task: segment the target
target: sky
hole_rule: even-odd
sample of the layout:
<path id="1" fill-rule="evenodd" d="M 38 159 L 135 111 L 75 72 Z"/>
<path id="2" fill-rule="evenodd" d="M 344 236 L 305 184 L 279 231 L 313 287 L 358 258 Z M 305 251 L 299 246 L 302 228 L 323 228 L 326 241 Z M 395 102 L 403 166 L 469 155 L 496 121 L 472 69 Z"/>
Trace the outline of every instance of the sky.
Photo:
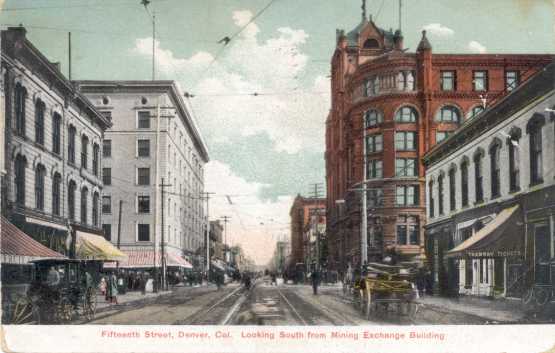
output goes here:
<path id="1" fill-rule="evenodd" d="M 206 167 L 205 191 L 214 192 L 210 205 L 210 219 L 231 216 L 228 226 L 228 243 L 241 245 L 258 264 L 265 264 L 272 255 L 276 241 L 290 238 L 289 211 L 296 194 L 308 195 L 312 183 L 325 183 L 325 122 L 330 106 L 330 59 L 334 49 L 336 28 L 351 30 L 361 21 L 360 0 L 151 0 L 149 8 L 156 15 L 156 78 L 177 80 L 184 91 L 193 95 L 189 102 L 209 150 L 210 161 Z M 63 72 L 68 73 L 67 32 L 72 31 L 72 79 L 151 79 L 152 27 L 150 16 L 138 0 L 0 0 L 0 26 L 23 25 L 28 29 L 28 38 L 52 61 L 61 62 Z M 401 23 L 406 47 L 413 53 L 421 36 L 422 29 L 426 29 L 434 52 L 455 53 L 555 53 L 553 37 L 554 12 L 551 0 L 404 0 Z M 383 29 L 398 28 L 398 0 L 367 0 L 367 11 Z M 227 45 L 217 42 L 226 36 L 232 39 Z"/>

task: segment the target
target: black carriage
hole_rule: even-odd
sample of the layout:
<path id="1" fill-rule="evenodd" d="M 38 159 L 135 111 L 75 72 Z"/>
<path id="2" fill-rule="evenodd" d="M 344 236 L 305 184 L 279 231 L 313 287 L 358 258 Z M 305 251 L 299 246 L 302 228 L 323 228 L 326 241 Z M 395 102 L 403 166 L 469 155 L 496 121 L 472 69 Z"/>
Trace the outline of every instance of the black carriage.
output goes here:
<path id="1" fill-rule="evenodd" d="M 65 323 L 69 322 L 77 315 L 90 320 L 94 318 L 96 310 L 97 297 L 96 293 L 100 263 L 96 261 L 69 259 L 45 259 L 32 262 L 34 268 L 32 280 L 26 294 L 20 297 L 15 303 L 10 320 L 10 324 L 24 324 Z"/>

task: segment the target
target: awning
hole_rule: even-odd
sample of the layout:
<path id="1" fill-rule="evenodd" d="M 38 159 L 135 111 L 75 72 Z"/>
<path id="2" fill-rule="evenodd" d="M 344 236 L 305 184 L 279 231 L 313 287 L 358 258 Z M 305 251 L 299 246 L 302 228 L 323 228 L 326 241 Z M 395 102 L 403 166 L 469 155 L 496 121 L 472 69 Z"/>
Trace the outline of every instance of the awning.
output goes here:
<path id="1" fill-rule="evenodd" d="M 65 256 L 41 244 L 22 231 L 2 216 L 1 221 L 1 250 L 1 263 L 20 264 L 25 264 L 30 261 L 47 258 L 65 258 Z"/>
<path id="2" fill-rule="evenodd" d="M 127 255 L 119 250 L 104 238 L 101 236 L 76 230 L 76 257 L 80 259 L 118 261 L 122 261 L 126 259 Z"/>
<path id="3" fill-rule="evenodd" d="M 520 218 L 519 206 L 517 205 L 512 207 L 505 209 L 498 214 L 495 219 L 490 222 L 472 236 L 454 248 L 447 252 L 447 257 L 468 257 L 472 258 L 489 257 L 501 257 L 522 256 L 524 233 L 522 227 L 522 222 L 517 222 Z"/>
<path id="4" fill-rule="evenodd" d="M 119 268 L 150 268 L 154 267 L 154 254 L 153 250 L 147 249 L 141 250 L 122 250 L 128 256 L 126 260 L 119 262 Z M 166 253 L 166 266 L 171 267 L 176 267 L 191 268 L 193 267 L 188 261 L 177 254 L 171 253 Z M 161 268 L 161 255 L 160 251 L 156 251 L 156 266 Z M 103 268 L 116 268 L 116 262 L 112 262 L 110 263 L 105 263 Z"/>

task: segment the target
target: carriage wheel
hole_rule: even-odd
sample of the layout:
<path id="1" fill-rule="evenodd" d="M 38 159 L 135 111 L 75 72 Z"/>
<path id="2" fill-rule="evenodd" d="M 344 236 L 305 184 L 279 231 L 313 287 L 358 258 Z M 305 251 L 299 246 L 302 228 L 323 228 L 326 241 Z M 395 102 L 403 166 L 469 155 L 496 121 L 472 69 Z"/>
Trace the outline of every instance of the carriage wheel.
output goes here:
<path id="1" fill-rule="evenodd" d="M 40 323 L 40 318 L 39 307 L 35 306 L 29 297 L 25 296 L 26 297 L 20 297 L 17 301 L 14 308 L 10 322 L 12 324 L 25 324 L 33 322 Z"/>
<path id="2" fill-rule="evenodd" d="M 550 292 L 547 288 L 543 288 L 539 287 L 540 288 L 536 288 L 535 293 L 536 304 L 539 306 L 543 306 L 544 305 L 549 301 L 550 297 Z"/>
<path id="3" fill-rule="evenodd" d="M 84 299 L 84 311 L 85 315 L 88 320 L 92 320 L 94 318 L 96 310 L 97 301 L 97 297 L 95 292 L 93 288 L 89 287 L 86 292 Z"/>
<path id="4" fill-rule="evenodd" d="M 71 302 L 66 298 L 63 298 L 58 305 L 57 310 L 57 316 L 58 322 L 63 323 L 70 322 L 73 316 L 73 310 L 74 308 Z"/>
<path id="5" fill-rule="evenodd" d="M 523 296 L 522 297 L 522 301 L 524 305 L 527 305 L 531 303 L 534 298 L 534 287 L 530 287 L 532 288 L 527 289 Z"/>

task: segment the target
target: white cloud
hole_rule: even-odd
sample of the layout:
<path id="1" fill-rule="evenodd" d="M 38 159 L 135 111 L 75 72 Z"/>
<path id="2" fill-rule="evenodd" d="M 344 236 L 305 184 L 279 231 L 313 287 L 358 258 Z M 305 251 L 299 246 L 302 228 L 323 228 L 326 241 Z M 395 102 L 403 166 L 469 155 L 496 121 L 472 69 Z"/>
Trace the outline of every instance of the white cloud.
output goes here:
<path id="1" fill-rule="evenodd" d="M 485 46 L 476 41 L 470 41 L 467 46 L 468 50 L 474 53 L 479 53 L 481 54 L 486 53 L 487 49 Z"/>
<path id="2" fill-rule="evenodd" d="M 454 35 L 454 30 L 439 23 L 432 23 L 423 27 L 423 29 L 427 31 L 430 34 L 437 37 L 442 38 L 446 38 Z"/>
<path id="3" fill-rule="evenodd" d="M 309 36 L 304 30 L 285 27 L 279 28 L 266 40 L 260 43 L 258 38 L 259 28 L 253 21 L 226 46 L 218 60 L 212 63 L 213 55 L 206 52 L 198 52 L 187 58 L 176 57 L 171 50 L 163 48 L 156 42 L 158 68 L 166 77 L 180 80 L 184 89 L 196 95 L 192 100 L 204 136 L 210 141 L 223 140 L 222 134 L 231 141 L 255 134 L 266 133 L 274 144 L 274 149 L 279 152 L 296 153 L 306 149 L 320 152 L 324 149 L 324 124 L 330 105 L 330 80 L 321 75 L 310 81 L 304 77 L 309 58 L 302 48 Z M 150 59 L 152 48 L 151 37 L 136 40 L 134 53 Z M 246 10 L 233 12 L 232 16 L 238 30 L 252 19 L 252 13 Z"/>
<path id="4" fill-rule="evenodd" d="M 264 201 L 258 196 L 265 184 L 247 181 L 234 173 L 227 164 L 219 161 L 211 161 L 206 166 L 206 174 L 205 189 L 210 192 L 215 192 L 214 196 L 210 200 L 210 219 L 216 219 L 224 215 L 231 216 L 231 220 L 227 228 L 227 244 L 232 245 L 240 244 L 245 251 L 256 263 L 261 265 L 265 264 L 272 255 L 275 245 L 276 236 L 288 233 L 289 228 L 289 210 L 293 200 L 291 196 L 279 196 L 276 201 Z M 230 195 L 231 205 L 225 195 Z"/>

